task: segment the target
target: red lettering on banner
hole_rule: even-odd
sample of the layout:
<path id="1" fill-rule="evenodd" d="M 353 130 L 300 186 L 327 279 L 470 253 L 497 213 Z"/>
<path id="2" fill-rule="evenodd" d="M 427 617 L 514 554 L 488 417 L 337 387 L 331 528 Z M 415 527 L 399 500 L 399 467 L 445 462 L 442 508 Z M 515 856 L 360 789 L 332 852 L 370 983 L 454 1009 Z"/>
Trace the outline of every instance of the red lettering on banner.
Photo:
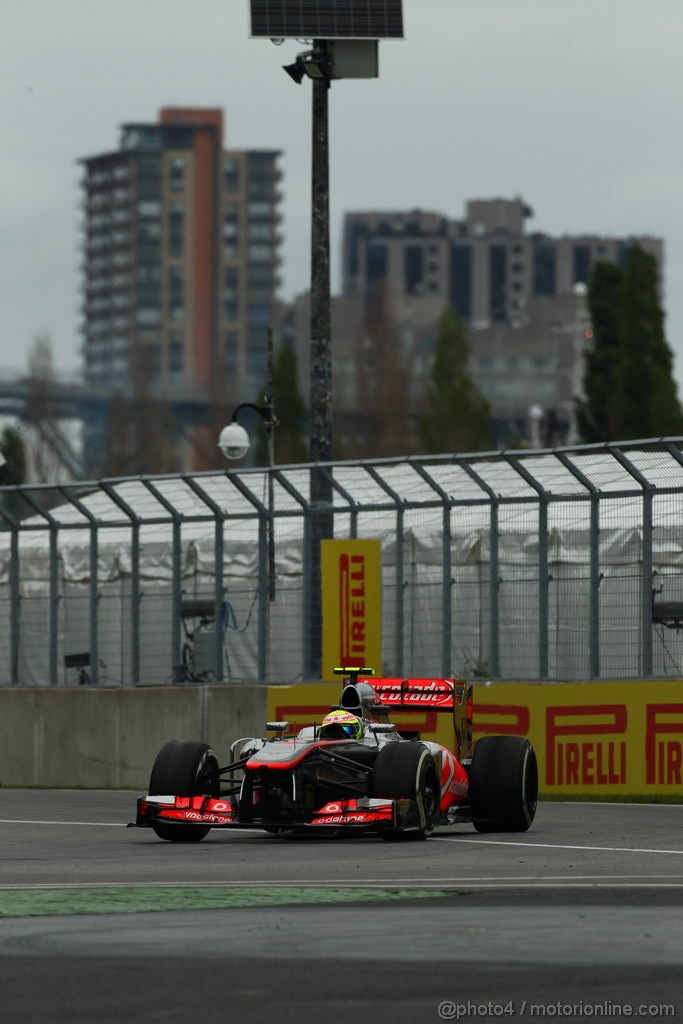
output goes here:
<path id="1" fill-rule="evenodd" d="M 647 704 L 646 709 L 646 735 L 645 742 L 646 784 L 682 784 L 683 775 L 682 770 L 683 752 L 680 739 L 665 739 L 660 737 L 683 733 L 683 703 L 667 703 L 665 704 Z M 679 720 L 674 722 L 662 720 L 663 715 L 679 715 Z"/>
<path id="2" fill-rule="evenodd" d="M 555 750 L 556 784 L 561 785 L 579 785 L 590 786 L 594 785 L 619 784 L 625 782 L 626 752 L 626 743 L 622 741 L 618 743 L 611 741 L 601 742 L 578 742 L 558 743 Z"/>
<path id="3" fill-rule="evenodd" d="M 473 732 L 491 735 L 516 735 L 527 736 L 530 726 L 530 710 L 527 706 L 492 704 L 475 705 L 473 711 Z M 497 715 L 510 720 L 496 723 L 483 719 L 483 714 L 490 715 Z"/>
<path id="4" fill-rule="evenodd" d="M 574 736 L 599 736 L 625 734 L 627 725 L 627 706 L 622 704 L 547 707 L 546 715 L 546 785 L 571 785 L 622 784 L 626 782 L 627 750 L 625 741 L 591 739 L 587 740 L 561 741 L 557 737 Z M 607 721 L 594 721 L 601 716 Z M 577 718 L 585 721 L 569 721 Z"/>
<path id="5" fill-rule="evenodd" d="M 339 663 L 342 667 L 351 664 L 364 664 L 366 657 L 366 612 L 365 589 L 365 555 L 356 555 L 341 554 L 339 561 L 339 636 L 340 642 Z"/>

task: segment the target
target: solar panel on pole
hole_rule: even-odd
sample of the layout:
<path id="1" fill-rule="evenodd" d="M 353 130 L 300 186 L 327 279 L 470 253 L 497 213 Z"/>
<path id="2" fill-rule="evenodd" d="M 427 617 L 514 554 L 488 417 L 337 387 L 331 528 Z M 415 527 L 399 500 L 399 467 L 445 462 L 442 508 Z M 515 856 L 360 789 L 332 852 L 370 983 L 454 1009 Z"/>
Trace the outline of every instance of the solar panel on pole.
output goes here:
<path id="1" fill-rule="evenodd" d="M 255 37 L 275 38 L 324 39 L 383 39 L 403 37 L 402 0 L 250 0 L 251 12 L 251 35 Z"/>

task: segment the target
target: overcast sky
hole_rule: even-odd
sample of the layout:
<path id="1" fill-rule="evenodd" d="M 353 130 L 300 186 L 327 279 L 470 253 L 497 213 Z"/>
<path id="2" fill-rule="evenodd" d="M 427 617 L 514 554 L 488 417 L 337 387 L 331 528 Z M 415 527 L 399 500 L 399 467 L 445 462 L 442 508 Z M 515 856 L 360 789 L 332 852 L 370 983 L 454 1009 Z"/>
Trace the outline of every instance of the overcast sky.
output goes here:
<path id="1" fill-rule="evenodd" d="M 333 289 L 338 289 L 342 217 L 346 210 L 421 208 L 459 217 L 468 199 L 521 196 L 535 211 L 527 229 L 554 234 L 656 235 L 664 240 L 667 334 L 676 356 L 676 376 L 683 383 L 683 133 L 679 124 L 683 79 L 683 0 L 403 0 L 405 39 L 380 43 L 380 79 L 334 83 L 330 97 L 332 263 Z M 129 121 L 155 121 L 161 106 L 218 106 L 225 111 L 228 147 L 281 149 L 284 175 L 284 299 L 307 289 L 309 277 L 311 83 L 296 86 L 281 68 L 306 47 L 293 39 L 276 48 L 270 41 L 249 38 L 248 0 L 0 0 L 0 77 L 2 101 L 0 159 L 0 370 L 23 367 L 34 336 L 50 333 L 58 370 L 79 368 L 79 158 L 118 148 L 119 124 Z"/>

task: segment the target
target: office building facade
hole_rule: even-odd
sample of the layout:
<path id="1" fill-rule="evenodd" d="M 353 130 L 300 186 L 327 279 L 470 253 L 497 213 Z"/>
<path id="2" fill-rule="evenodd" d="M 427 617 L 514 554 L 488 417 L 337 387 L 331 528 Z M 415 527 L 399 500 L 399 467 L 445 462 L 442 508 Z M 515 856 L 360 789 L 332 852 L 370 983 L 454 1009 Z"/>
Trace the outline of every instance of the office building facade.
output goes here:
<path id="1" fill-rule="evenodd" d="M 564 443 L 576 440 L 573 423 L 575 398 L 581 394 L 584 355 L 592 337 L 586 307 L 586 291 L 595 262 L 606 261 L 623 267 L 635 242 L 663 264 L 663 241 L 652 237 L 553 236 L 525 229 L 532 212 L 522 199 L 470 200 L 461 220 L 419 210 L 407 211 L 347 213 L 344 224 L 342 260 L 342 294 L 347 303 L 354 300 L 365 308 L 379 299 L 390 309 L 403 349 L 411 354 L 413 396 L 424 395 L 440 317 L 446 307 L 456 308 L 469 330 L 472 379 L 492 406 L 493 443 L 498 447 L 538 432 L 531 419 L 541 410 L 547 443 Z"/>
<path id="2" fill-rule="evenodd" d="M 129 389 L 138 377 L 159 387 L 220 388 L 233 399 L 252 398 L 266 377 L 267 325 L 273 321 L 279 278 L 281 175 L 277 150 L 230 150 L 223 147 L 223 115 L 219 109 L 164 108 L 157 123 L 131 123 L 122 125 L 119 149 L 83 159 L 83 355 L 86 380 L 92 384 Z"/>
<path id="3" fill-rule="evenodd" d="M 532 300 L 571 296 L 576 285 L 587 285 L 597 260 L 623 265 L 634 242 L 656 257 L 661 267 L 663 252 L 661 240 L 652 237 L 616 238 L 588 235 L 553 237 L 541 232 L 526 232 L 525 223 L 534 213 L 522 199 L 469 200 L 464 218 L 459 220 L 424 211 L 349 213 L 345 217 L 342 260 L 343 294 L 371 296 L 383 288 L 392 296 L 398 316 L 418 300 L 426 300 L 442 308 L 455 307 L 467 325 L 476 330 L 496 326 L 518 326 L 524 321 L 526 305 Z"/>

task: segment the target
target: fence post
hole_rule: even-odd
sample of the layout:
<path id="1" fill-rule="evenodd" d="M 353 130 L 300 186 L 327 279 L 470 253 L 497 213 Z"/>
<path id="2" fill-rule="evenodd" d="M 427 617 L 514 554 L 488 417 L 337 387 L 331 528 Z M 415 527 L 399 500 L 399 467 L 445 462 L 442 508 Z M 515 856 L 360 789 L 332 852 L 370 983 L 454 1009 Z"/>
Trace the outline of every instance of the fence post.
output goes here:
<path id="1" fill-rule="evenodd" d="M 538 634 L 538 649 L 539 679 L 547 679 L 549 672 L 549 577 L 548 554 L 548 510 L 549 494 L 518 458 L 503 451 L 502 456 L 522 478 L 529 484 L 539 497 L 538 510 L 539 613 Z"/>
<path id="2" fill-rule="evenodd" d="M 405 618 L 404 603 L 404 555 L 403 532 L 404 512 L 403 501 L 396 491 L 384 480 L 372 465 L 363 464 L 363 468 L 396 504 L 396 564 L 395 568 L 396 590 L 396 629 L 394 659 L 395 658 L 394 672 L 400 676 L 403 672 Z"/>
<path id="3" fill-rule="evenodd" d="M 172 521 L 172 620 L 171 625 L 172 683 L 179 682 L 179 669 L 181 654 L 182 582 L 182 537 L 181 532 L 182 516 L 152 482 L 149 478 L 142 476 L 140 481 L 167 512 Z"/>
<path id="4" fill-rule="evenodd" d="M 100 486 L 110 498 L 129 518 L 131 522 L 131 680 L 134 685 L 139 684 L 140 680 L 140 534 L 140 518 L 109 482 L 102 481 Z"/>
<path id="5" fill-rule="evenodd" d="M 456 458 L 456 462 L 488 496 L 490 513 L 489 522 L 489 547 L 490 551 L 489 584 L 490 649 L 490 674 L 492 678 L 498 678 L 500 674 L 499 609 L 500 576 L 499 563 L 499 539 L 500 535 L 498 510 L 499 500 L 493 489 L 472 467 L 465 459 Z"/>
<path id="6" fill-rule="evenodd" d="M 555 455 L 562 464 L 590 493 L 590 525 L 589 548 L 590 552 L 589 581 L 589 670 L 591 679 L 600 678 L 600 616 L 599 597 L 600 575 L 599 550 L 600 516 L 599 491 L 595 484 L 573 463 L 565 451 L 556 451 Z"/>
<path id="7" fill-rule="evenodd" d="M 452 565 L 452 546 L 451 515 L 453 500 L 441 486 L 430 476 L 425 467 L 411 459 L 410 464 L 417 472 L 439 496 L 442 502 L 442 633 L 441 656 L 441 673 L 444 678 L 450 677 L 452 673 L 453 619 L 453 606 L 452 589 L 454 583 Z"/>
<path id="8" fill-rule="evenodd" d="M 193 477 L 187 474 L 182 474 L 181 478 L 209 508 L 214 516 L 214 621 L 215 625 L 214 646 L 214 668 L 216 681 L 221 682 L 224 677 L 224 661 L 223 654 L 224 632 L 227 625 L 223 611 L 224 597 L 223 569 L 224 565 L 224 530 L 225 514 L 223 510 L 206 492 Z"/>
<path id="9" fill-rule="evenodd" d="M 49 609 L 48 613 L 49 677 L 50 685 L 58 685 L 58 651 L 59 595 L 58 524 L 55 518 L 23 487 L 17 487 L 17 491 L 38 514 L 46 520 L 50 534 L 49 557 Z"/>
<path id="10" fill-rule="evenodd" d="M 642 488 L 642 567 L 641 590 L 641 631 L 642 653 L 642 675 L 653 676 L 652 598 L 653 574 L 653 553 L 652 549 L 653 535 L 652 509 L 654 487 L 620 449 L 609 444 L 606 449 L 615 459 L 638 483 Z"/>

